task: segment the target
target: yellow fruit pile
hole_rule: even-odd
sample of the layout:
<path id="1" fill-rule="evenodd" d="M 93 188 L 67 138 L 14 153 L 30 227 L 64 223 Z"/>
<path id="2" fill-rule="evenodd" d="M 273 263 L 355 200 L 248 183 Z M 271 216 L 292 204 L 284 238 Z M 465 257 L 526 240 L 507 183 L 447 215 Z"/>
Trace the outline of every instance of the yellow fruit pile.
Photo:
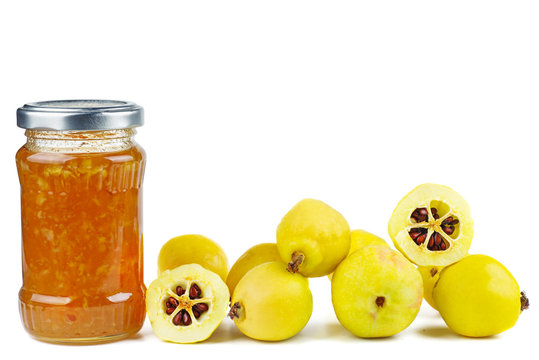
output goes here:
<path id="1" fill-rule="evenodd" d="M 228 272 L 227 254 L 215 242 L 201 235 L 186 235 L 173 238 L 163 245 L 158 258 L 159 277 L 149 286 L 146 299 L 147 310 L 154 332 L 164 340 L 179 343 L 199 342 L 208 338 L 228 314 L 242 333 L 254 339 L 266 341 L 278 341 L 288 339 L 299 333 L 309 321 L 313 308 L 313 301 L 307 278 L 327 275 L 331 281 L 331 293 L 334 310 L 339 322 L 355 336 L 367 338 L 392 336 L 407 328 L 417 316 L 423 297 L 437 310 L 450 328 L 459 334 L 474 337 L 494 335 L 515 325 L 522 308 L 527 308 L 528 302 L 510 273 L 499 262 L 485 255 L 467 255 L 474 232 L 469 206 L 461 196 L 443 185 L 425 184 L 416 188 L 399 202 L 389 222 L 389 234 L 398 251 L 392 250 L 383 239 L 363 230 L 351 230 L 346 219 L 332 207 L 319 200 L 305 199 L 296 204 L 282 219 L 277 228 L 275 243 L 264 243 L 253 246 L 240 256 Z"/>
<path id="2" fill-rule="evenodd" d="M 498 261 L 486 255 L 468 255 L 474 232 L 470 209 L 465 200 L 453 190 L 445 186 L 434 184 L 424 184 L 415 188 L 399 202 L 389 222 L 389 233 L 396 247 L 411 261 L 419 266 L 419 271 L 423 279 L 425 297 L 429 304 L 440 313 L 449 328 L 461 335 L 471 337 L 483 337 L 498 334 L 514 326 L 522 310 L 527 309 L 530 304 L 511 273 Z"/>

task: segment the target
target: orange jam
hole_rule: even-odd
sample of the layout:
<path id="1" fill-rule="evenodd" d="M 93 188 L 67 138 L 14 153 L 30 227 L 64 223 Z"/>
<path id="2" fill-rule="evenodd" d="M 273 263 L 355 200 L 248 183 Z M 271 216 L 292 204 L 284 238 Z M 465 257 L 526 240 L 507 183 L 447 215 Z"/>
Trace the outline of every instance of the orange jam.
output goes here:
<path id="1" fill-rule="evenodd" d="M 107 151 L 53 151 L 34 146 L 30 141 L 18 151 L 16 158 L 21 187 L 23 285 L 19 294 L 20 311 L 23 324 L 29 333 L 42 340 L 66 342 L 97 342 L 118 339 L 137 332 L 142 326 L 145 316 L 143 273 L 142 208 L 141 188 L 145 162 L 145 153 L 135 142 Z M 89 141 L 104 141 L 98 133 Z"/>

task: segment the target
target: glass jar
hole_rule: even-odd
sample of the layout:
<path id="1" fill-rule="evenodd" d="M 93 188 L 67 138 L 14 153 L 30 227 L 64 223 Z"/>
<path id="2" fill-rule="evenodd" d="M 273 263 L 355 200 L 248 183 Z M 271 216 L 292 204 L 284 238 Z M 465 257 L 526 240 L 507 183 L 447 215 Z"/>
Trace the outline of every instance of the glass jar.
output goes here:
<path id="1" fill-rule="evenodd" d="M 143 124 L 143 108 L 133 103 L 118 101 L 88 100 L 71 100 L 67 101 L 51 101 L 27 104 L 16 112 L 18 126 L 26 129 L 27 143 L 17 152 L 16 159 L 21 189 L 22 241 L 22 262 L 23 284 L 19 294 L 19 307 L 23 325 L 30 334 L 41 340 L 57 342 L 100 342 L 120 339 L 135 333 L 142 327 L 145 317 L 145 287 L 143 281 L 142 186 L 145 163 L 145 151 L 134 142 L 135 128 Z"/>

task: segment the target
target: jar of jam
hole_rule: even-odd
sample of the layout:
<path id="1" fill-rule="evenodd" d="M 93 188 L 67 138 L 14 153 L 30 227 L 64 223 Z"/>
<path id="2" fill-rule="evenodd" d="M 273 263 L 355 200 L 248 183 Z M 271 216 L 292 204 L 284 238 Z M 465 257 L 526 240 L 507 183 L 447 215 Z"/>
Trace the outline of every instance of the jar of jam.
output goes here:
<path id="1" fill-rule="evenodd" d="M 142 327 L 145 317 L 145 287 L 143 281 L 142 188 L 145 163 L 145 152 L 134 140 L 135 128 L 143 124 L 143 109 L 134 103 L 119 101 L 91 100 L 69 100 L 65 101 L 48 101 L 27 104 L 17 110 L 17 125 L 26 129 L 27 143 L 17 152 L 16 161 L 21 187 L 22 251 L 23 284 L 19 294 L 19 305 L 22 322 L 27 331 L 37 339 L 56 342 L 91 343 L 121 339 L 137 332 Z"/>

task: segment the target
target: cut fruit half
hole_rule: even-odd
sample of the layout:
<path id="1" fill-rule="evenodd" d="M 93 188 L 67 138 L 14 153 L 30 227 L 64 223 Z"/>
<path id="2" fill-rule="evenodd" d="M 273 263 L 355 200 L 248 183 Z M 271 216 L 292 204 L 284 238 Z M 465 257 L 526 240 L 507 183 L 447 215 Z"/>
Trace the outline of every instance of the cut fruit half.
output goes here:
<path id="1" fill-rule="evenodd" d="M 154 333 L 163 340 L 178 343 L 190 343 L 202 341 L 208 338 L 226 316 L 230 294 L 227 286 L 219 276 L 197 264 L 181 265 L 173 270 L 166 270 L 155 280 L 151 283 L 146 294 L 146 304 L 148 314 Z"/>
<path id="2" fill-rule="evenodd" d="M 391 217 L 388 228 L 389 234 L 397 249 L 403 253 L 409 260 L 420 266 L 446 266 L 460 260 L 467 254 L 473 237 L 474 227 L 470 209 L 468 204 L 458 193 L 446 186 L 434 184 L 424 184 L 415 188 L 399 202 Z"/>

